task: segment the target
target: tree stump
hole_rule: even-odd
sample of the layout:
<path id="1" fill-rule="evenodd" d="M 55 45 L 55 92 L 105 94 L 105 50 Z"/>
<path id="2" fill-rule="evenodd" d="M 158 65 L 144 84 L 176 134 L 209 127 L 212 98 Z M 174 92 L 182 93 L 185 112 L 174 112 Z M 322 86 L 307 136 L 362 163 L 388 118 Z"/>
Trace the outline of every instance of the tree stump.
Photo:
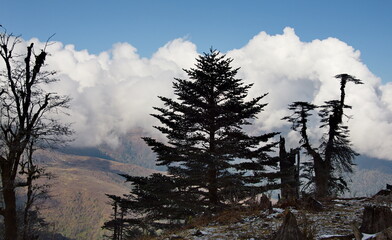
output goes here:
<path id="1" fill-rule="evenodd" d="M 372 234 L 382 231 L 387 228 L 392 226 L 392 212 L 390 208 L 385 206 L 365 206 L 364 212 L 363 215 L 362 224 L 360 228 L 361 232 Z"/>
<path id="2" fill-rule="evenodd" d="M 295 216 L 289 211 L 286 211 L 285 218 L 274 239 L 275 240 L 305 240 L 305 238 L 303 234 L 300 230 L 297 223 Z"/>
<path id="3" fill-rule="evenodd" d="M 259 203 L 260 201 L 260 208 L 263 210 L 269 210 L 267 211 L 272 212 L 272 203 L 269 198 L 265 195 L 263 194 L 261 197 Z"/>

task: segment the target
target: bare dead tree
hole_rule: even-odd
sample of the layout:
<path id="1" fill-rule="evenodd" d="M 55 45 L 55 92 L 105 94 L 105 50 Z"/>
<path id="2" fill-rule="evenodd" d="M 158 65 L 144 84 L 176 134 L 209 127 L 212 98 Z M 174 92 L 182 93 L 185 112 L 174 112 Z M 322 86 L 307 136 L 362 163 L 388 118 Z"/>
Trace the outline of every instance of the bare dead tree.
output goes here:
<path id="1" fill-rule="evenodd" d="M 292 129 L 300 133 L 301 137 L 300 141 L 301 147 L 311 157 L 313 162 L 311 166 L 314 173 L 309 174 L 308 180 L 315 183 L 315 195 L 319 198 L 323 198 L 336 195 L 347 190 L 347 183 L 344 178 L 344 173 L 353 173 L 354 159 L 358 154 L 353 150 L 349 136 L 349 128 L 343 124 L 343 119 L 346 109 L 351 109 L 351 106 L 345 104 L 345 88 L 348 82 L 356 84 L 363 84 L 361 80 L 354 77 L 348 74 L 339 74 L 334 77 L 340 81 L 340 100 L 325 101 L 323 105 L 319 106 L 306 102 L 295 102 L 289 105 L 289 110 L 293 111 L 292 115 L 283 118 L 283 120 L 287 120 L 292 123 Z M 311 112 L 318 108 L 320 120 L 321 126 L 319 127 L 326 130 L 321 140 L 320 146 L 316 147 L 311 144 L 308 135 L 308 125 L 309 117 L 312 116 Z"/>
<path id="2" fill-rule="evenodd" d="M 19 186 L 26 186 L 29 184 L 17 182 L 17 176 L 20 169 L 22 157 L 26 152 L 29 146 L 32 142 L 38 146 L 62 141 L 63 137 L 71 134 L 69 126 L 62 123 L 57 119 L 57 115 L 67 108 L 70 100 L 69 96 L 61 96 L 52 92 L 46 92 L 43 87 L 58 80 L 55 77 L 56 72 L 44 70 L 46 57 L 47 57 L 46 47 L 36 55 L 33 42 L 28 46 L 25 54 L 16 53 L 16 46 L 21 43 L 20 37 L 7 33 L 6 28 L 1 28 L 0 39 L 0 54 L 4 68 L 0 73 L 0 164 L 2 187 L 2 195 L 4 202 L 4 207 L 0 209 L 0 214 L 4 216 L 5 233 L 4 240 L 13 240 L 18 239 L 18 229 L 16 213 L 16 200 L 15 189 Z"/>

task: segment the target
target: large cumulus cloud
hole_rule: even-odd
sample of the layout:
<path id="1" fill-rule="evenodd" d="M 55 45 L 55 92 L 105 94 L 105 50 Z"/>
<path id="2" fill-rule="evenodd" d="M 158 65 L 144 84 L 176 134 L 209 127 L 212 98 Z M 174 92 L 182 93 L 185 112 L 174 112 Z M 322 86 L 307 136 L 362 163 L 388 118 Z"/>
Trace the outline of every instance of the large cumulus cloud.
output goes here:
<path id="1" fill-rule="evenodd" d="M 347 104 L 352 105 L 353 109 L 346 112 L 353 118 L 347 118 L 346 122 L 351 128 L 351 138 L 355 148 L 361 153 L 380 158 L 392 159 L 392 127 L 391 122 L 392 84 L 382 85 L 380 79 L 373 74 L 360 59 L 360 51 L 354 49 L 345 43 L 335 38 L 331 38 L 309 42 L 302 42 L 292 28 L 285 28 L 282 35 L 271 36 L 263 32 L 251 39 L 247 45 L 240 49 L 233 50 L 228 53 L 242 69 L 241 74 L 242 78 L 255 84 L 251 94 L 259 94 L 263 92 L 269 92 L 268 101 L 268 106 L 257 122 L 261 130 L 281 130 L 286 123 L 278 120 L 284 116 L 290 114 L 287 110 L 287 105 L 294 101 L 307 101 L 317 104 L 322 104 L 325 100 L 339 99 L 339 81 L 334 78 L 335 74 L 347 73 L 363 80 L 364 85 L 348 85 L 346 90 L 347 98 Z M 320 132 L 316 124 L 311 130 L 315 136 L 320 137 Z M 290 139 L 292 144 L 298 139 Z M 295 136 L 292 132 L 289 136 Z"/>
<path id="2" fill-rule="evenodd" d="M 76 51 L 72 45 L 63 46 L 60 42 L 50 46 L 51 56 L 48 60 L 48 66 L 58 71 L 58 77 L 62 80 L 52 89 L 61 94 L 69 94 L 73 100 L 68 121 L 73 123 L 73 127 L 76 132 L 74 144 L 78 146 L 93 146 L 103 143 L 116 146 L 119 135 L 127 133 L 131 129 L 135 127 L 151 128 L 154 123 L 154 119 L 148 115 L 153 111 L 152 107 L 160 105 L 157 95 L 169 96 L 173 95 L 171 88 L 174 76 L 185 77 L 182 68 L 188 68 L 192 66 L 197 55 L 195 45 L 182 39 L 177 39 L 170 42 L 158 50 L 150 59 L 140 57 L 134 47 L 127 43 L 120 43 L 114 44 L 112 50 L 95 55 L 90 54 L 86 51 Z"/>
<path id="3" fill-rule="evenodd" d="M 347 85 L 347 104 L 354 106 L 347 114 L 355 116 L 346 121 L 351 129 L 351 139 L 356 149 L 371 156 L 392 160 L 392 84 L 382 84 L 380 79 L 372 73 L 360 59 L 360 51 L 335 38 L 331 38 L 306 42 L 301 41 L 292 28 L 285 28 L 282 34 L 272 36 L 264 32 L 259 33 L 242 48 L 229 51 L 227 55 L 234 59 L 233 65 L 241 68 L 239 75 L 246 83 L 254 83 L 249 96 L 257 96 L 267 92 L 270 94 L 263 100 L 270 103 L 255 123 L 254 131 L 287 131 L 288 125 L 281 118 L 288 114 L 287 105 L 296 100 L 309 101 L 319 105 L 326 100 L 339 98 L 339 82 L 332 76 L 342 73 L 349 73 L 364 81 L 364 85 Z M 192 67 L 198 54 L 194 44 L 184 39 L 175 39 L 159 49 L 151 58 L 143 58 L 139 56 L 136 49 L 128 43 L 115 43 L 111 50 L 96 55 L 83 51 L 78 51 L 71 45 L 63 46 L 59 41 L 47 47 L 51 55 L 48 60 L 48 67 L 58 70 L 61 81 L 54 87 L 57 92 L 69 95 L 73 98 L 70 121 L 74 122 L 74 127 L 77 133 L 75 144 L 79 145 L 92 146 L 102 143 L 117 144 L 118 136 L 137 126 L 149 129 L 156 123 L 150 115 L 153 106 L 161 105 L 157 95 L 173 97 L 172 86 L 173 77 L 186 77 L 181 69 Z M 286 132 L 292 145 L 296 142 L 295 134 Z M 312 130 L 315 136 L 319 134 L 316 124 Z"/>

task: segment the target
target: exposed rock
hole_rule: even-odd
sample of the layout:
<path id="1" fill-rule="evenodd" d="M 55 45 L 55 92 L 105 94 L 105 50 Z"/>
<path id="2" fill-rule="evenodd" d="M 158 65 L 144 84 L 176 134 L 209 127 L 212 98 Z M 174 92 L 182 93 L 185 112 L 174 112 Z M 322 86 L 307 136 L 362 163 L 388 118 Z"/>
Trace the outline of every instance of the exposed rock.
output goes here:
<path id="1" fill-rule="evenodd" d="M 372 234 L 382 231 L 387 228 L 392 226 L 392 212 L 390 208 L 385 206 L 365 206 L 364 212 L 363 213 L 362 224 L 360 228 L 361 232 Z"/>
<path id="2" fill-rule="evenodd" d="M 277 240 L 305 240 L 305 238 L 303 234 L 300 230 L 297 223 L 295 216 L 289 211 L 287 209 L 284 220 L 276 235 L 274 239 Z"/>
<path id="3" fill-rule="evenodd" d="M 204 235 L 199 229 L 192 235 L 195 236 L 200 237 Z"/>

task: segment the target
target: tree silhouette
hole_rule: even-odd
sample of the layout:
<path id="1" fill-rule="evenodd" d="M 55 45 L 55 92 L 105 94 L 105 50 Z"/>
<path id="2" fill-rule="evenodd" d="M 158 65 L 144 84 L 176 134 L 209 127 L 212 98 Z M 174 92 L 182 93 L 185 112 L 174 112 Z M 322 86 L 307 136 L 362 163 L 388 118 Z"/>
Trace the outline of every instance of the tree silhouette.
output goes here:
<path id="1" fill-rule="evenodd" d="M 272 173 L 271 169 L 277 165 L 278 159 L 270 157 L 269 152 L 278 144 L 271 139 L 278 133 L 269 133 L 256 136 L 250 136 L 243 130 L 243 126 L 252 124 L 257 114 L 261 112 L 266 104 L 259 103 L 266 94 L 249 100 L 245 100 L 252 85 L 243 83 L 241 79 L 236 78 L 238 70 L 231 67 L 232 59 L 213 49 L 198 58 L 195 67 L 185 71 L 190 79 L 175 79 L 173 86 L 176 99 L 160 97 L 165 107 L 155 107 L 159 114 L 151 114 L 163 124 L 155 127 L 168 138 L 166 143 L 147 137 L 143 138 L 157 155 L 157 164 L 166 166 L 168 170 L 168 175 L 155 174 L 149 177 L 139 177 L 125 176 L 134 186 L 129 198 L 130 211 L 144 217 L 133 219 L 141 224 L 149 223 L 149 226 L 162 228 L 164 224 L 172 226 L 186 222 L 189 217 L 198 214 L 215 212 L 233 204 L 239 204 L 240 200 L 251 197 L 270 189 L 279 187 L 273 180 L 279 173 Z M 264 170 L 270 166 L 268 173 Z M 147 228 L 139 225 L 140 229 Z"/>
<path id="2" fill-rule="evenodd" d="M 277 133 L 272 133 L 255 136 L 250 136 L 243 131 L 242 127 L 249 124 L 266 105 L 258 102 L 267 94 L 245 101 L 247 94 L 252 84 L 247 85 L 243 84 L 241 79 L 234 78 L 239 70 L 229 66 L 233 60 L 215 50 L 211 50 L 197 59 L 196 67 L 186 71 L 190 80 L 176 79 L 173 85 L 174 91 L 178 98 L 174 100 L 164 97 L 159 98 L 164 102 L 165 108 L 155 108 L 161 114 L 153 114 L 164 126 L 155 127 L 168 137 L 168 145 L 151 138 L 143 138 L 158 156 L 157 164 L 167 166 L 169 174 L 180 177 L 186 181 L 191 194 L 198 195 L 202 202 L 197 204 L 206 205 L 210 209 L 219 208 L 235 195 L 239 197 L 248 196 L 252 191 L 261 192 L 261 187 L 253 187 L 252 183 L 260 183 L 264 177 L 263 172 L 265 166 L 275 164 L 267 154 L 276 143 L 269 143 L 269 140 Z M 253 175 L 247 176 L 246 171 L 254 171 Z M 267 144 L 261 146 L 262 141 Z"/>
<path id="3" fill-rule="evenodd" d="M 313 164 L 310 169 L 314 170 L 314 178 L 307 172 L 308 180 L 314 183 L 316 196 L 323 197 L 336 194 L 347 190 L 347 184 L 343 176 L 344 173 L 351 173 L 354 159 L 357 154 L 352 148 L 349 139 L 349 131 L 347 126 L 343 125 L 344 109 L 352 107 L 345 104 L 345 87 L 348 82 L 352 82 L 356 84 L 362 84 L 362 81 L 348 74 L 341 74 L 334 77 L 339 79 L 341 84 L 340 93 L 340 100 L 336 100 L 326 101 L 324 105 L 319 106 L 306 102 L 295 102 L 289 105 L 289 110 L 293 111 L 293 115 L 282 118 L 292 123 L 292 129 L 299 132 L 301 136 L 300 142 L 301 146 L 305 151 L 312 158 Z M 327 129 L 323 136 L 319 147 L 312 146 L 308 136 L 308 125 L 309 117 L 313 115 L 309 112 L 319 109 L 319 115 L 321 118 L 321 128 Z"/>
<path id="4" fill-rule="evenodd" d="M 299 176 L 300 172 L 300 158 L 299 149 L 291 149 L 287 153 L 285 146 L 285 139 L 282 137 L 280 137 L 279 148 L 279 167 L 280 173 L 281 195 L 281 200 L 286 201 L 290 201 L 299 198 L 299 194 L 300 180 Z"/>
<path id="5" fill-rule="evenodd" d="M 15 189 L 19 186 L 25 186 L 28 184 L 17 181 L 17 177 L 23 155 L 29 147 L 29 144 L 35 143 L 37 147 L 48 143 L 61 141 L 61 136 L 68 135 L 71 133 L 68 126 L 62 124 L 54 117 L 60 110 L 68 107 L 69 98 L 65 96 L 60 96 L 54 93 L 46 92 L 43 88 L 44 85 L 57 81 L 54 77 L 55 72 L 43 71 L 47 54 L 45 49 L 41 50 L 39 54 L 35 54 L 34 45 L 30 44 L 25 55 L 19 55 L 15 53 L 15 47 L 22 41 L 17 37 L 9 33 L 3 27 L 3 31 L 0 35 L 0 55 L 3 61 L 5 68 L 0 75 L 0 159 L 0 163 L 2 187 L 2 194 L 4 202 L 4 207 L 0 209 L 0 214 L 4 216 L 5 232 L 5 240 L 17 240 L 18 230 L 16 215 L 16 202 Z"/>
<path id="6" fill-rule="evenodd" d="M 325 102 L 325 104 L 321 106 L 321 110 L 319 114 L 321 118 L 321 127 L 328 128 L 328 133 L 325 134 L 320 148 L 324 157 L 325 164 L 327 168 L 328 176 L 328 184 L 329 194 L 333 194 L 337 192 L 342 192 L 347 189 L 347 185 L 341 173 L 352 173 L 353 160 L 358 154 L 352 149 L 350 140 L 349 139 L 349 132 L 348 127 L 343 124 L 344 109 L 351 109 L 351 106 L 345 104 L 345 88 L 347 83 L 351 82 L 355 84 L 362 84 L 362 81 L 348 74 L 341 74 L 334 77 L 340 80 L 341 87 L 340 88 L 341 95 L 340 100 L 334 100 Z"/>
<path id="7" fill-rule="evenodd" d="M 17 185 L 21 186 L 24 185 L 27 189 L 26 194 L 26 198 L 23 211 L 22 237 L 21 240 L 37 239 L 40 235 L 40 234 L 47 224 L 44 219 L 39 216 L 40 212 L 40 205 L 51 196 L 49 196 L 50 183 L 43 183 L 42 180 L 51 180 L 54 176 L 47 172 L 45 168 L 38 165 L 34 157 L 34 153 L 37 149 L 35 148 L 36 142 L 31 141 L 26 148 L 25 153 L 21 160 L 19 174 L 20 179 L 24 179 Z"/>

